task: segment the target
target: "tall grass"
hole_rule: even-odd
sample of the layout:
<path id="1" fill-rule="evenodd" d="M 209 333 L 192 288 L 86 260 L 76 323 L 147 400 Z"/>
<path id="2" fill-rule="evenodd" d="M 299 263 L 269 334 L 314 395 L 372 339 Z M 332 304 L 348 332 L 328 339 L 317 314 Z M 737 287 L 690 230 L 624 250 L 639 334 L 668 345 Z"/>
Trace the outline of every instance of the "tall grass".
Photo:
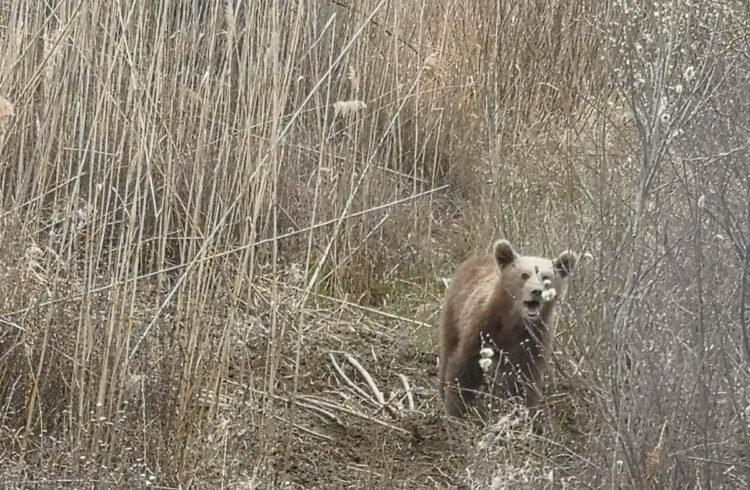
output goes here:
<path id="1" fill-rule="evenodd" d="M 103 2 L 0 2 L 0 158 L 0 306 L 1 480 L 58 485 L 195 487 L 306 485 L 300 475 L 306 438 L 324 442 L 337 457 L 307 456 L 324 476 L 306 487 L 393 484 L 433 488 L 437 474 L 450 474 L 452 484 L 634 488 L 741 487 L 750 481 L 748 283 L 750 168 L 747 163 L 748 48 L 743 36 L 750 19 L 743 2 L 697 5 L 685 1 L 398 2 L 382 0 L 315 2 Z M 556 369 L 548 383 L 547 433 L 541 438 L 525 433 L 516 446 L 479 433 L 477 447 L 445 448 L 423 476 L 406 459 L 390 462 L 405 424 L 370 406 L 354 410 L 351 389 L 337 381 L 328 352 L 349 350 L 369 359 L 381 384 L 395 373 L 409 372 L 422 418 L 438 414 L 431 346 L 423 347 L 420 330 L 434 319 L 441 295 L 440 281 L 461 260 L 502 235 L 526 252 L 551 255 L 568 246 L 586 254 L 558 329 Z M 365 444 L 339 426 L 354 413 L 383 432 L 383 451 L 342 467 L 348 448 Z M 473 455 L 474 463 L 452 458 L 456 451 Z M 334 400 L 350 410 L 336 413 Z M 357 468 L 370 465 L 365 479 Z"/>

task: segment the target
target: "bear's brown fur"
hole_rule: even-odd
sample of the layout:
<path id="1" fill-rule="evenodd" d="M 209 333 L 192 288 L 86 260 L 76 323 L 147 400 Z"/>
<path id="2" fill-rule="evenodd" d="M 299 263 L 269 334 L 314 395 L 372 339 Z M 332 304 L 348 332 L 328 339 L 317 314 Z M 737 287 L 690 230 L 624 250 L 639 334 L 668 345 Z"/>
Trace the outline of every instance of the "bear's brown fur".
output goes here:
<path id="1" fill-rule="evenodd" d="M 537 406 L 541 398 L 541 383 L 551 346 L 551 328 L 556 315 L 556 305 L 565 293 L 568 274 L 576 267 L 576 255 L 568 251 L 561 253 L 555 260 L 517 255 L 507 240 L 499 240 L 494 245 L 491 254 L 471 258 L 458 267 L 451 281 L 443 307 L 441 322 L 442 343 L 440 357 L 440 388 L 446 414 L 461 417 L 483 382 L 484 374 L 479 362 L 482 346 L 493 348 L 492 366 L 494 394 L 498 396 L 522 398 L 530 409 Z"/>

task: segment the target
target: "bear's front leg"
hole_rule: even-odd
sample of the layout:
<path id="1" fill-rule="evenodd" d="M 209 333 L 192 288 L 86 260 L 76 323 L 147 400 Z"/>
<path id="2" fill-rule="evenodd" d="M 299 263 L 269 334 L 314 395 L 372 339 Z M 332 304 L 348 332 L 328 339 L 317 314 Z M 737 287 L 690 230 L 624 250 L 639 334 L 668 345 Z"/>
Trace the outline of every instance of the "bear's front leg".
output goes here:
<path id="1" fill-rule="evenodd" d="M 482 384 L 483 374 L 479 362 L 478 345 L 473 345 L 457 351 L 448 361 L 445 374 L 444 409 L 447 416 L 460 417 L 464 414 L 468 406 L 476 397 L 476 393 Z"/>

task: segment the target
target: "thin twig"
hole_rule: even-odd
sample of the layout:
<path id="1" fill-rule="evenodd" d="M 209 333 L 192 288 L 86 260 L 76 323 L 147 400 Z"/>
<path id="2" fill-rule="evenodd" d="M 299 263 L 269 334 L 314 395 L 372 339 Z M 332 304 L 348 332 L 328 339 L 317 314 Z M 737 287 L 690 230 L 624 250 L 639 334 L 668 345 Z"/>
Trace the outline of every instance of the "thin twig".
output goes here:
<path id="1" fill-rule="evenodd" d="M 303 426 L 299 424 L 293 423 L 292 426 L 297 429 L 301 431 L 328 441 L 332 442 L 336 441 L 331 437 L 327 435 L 316 432 L 313 430 Z M 287 422 L 283 418 L 277 415 L 274 415 L 274 418 L 283 422 Z"/>
<path id="2" fill-rule="evenodd" d="M 434 325 L 398 315 L 362 305 L 338 298 L 333 297 L 310 291 L 307 294 L 323 299 L 339 303 L 343 305 L 351 307 L 388 318 L 424 327 L 431 327 Z M 306 289 L 291 285 L 286 285 L 291 289 L 301 292 L 306 292 Z"/>
<path id="3" fill-rule="evenodd" d="M 415 405 L 411 387 L 410 386 L 408 380 L 404 374 L 398 374 L 406 393 L 407 399 L 408 407 L 410 411 L 415 411 Z"/>
<path id="4" fill-rule="evenodd" d="M 377 21 L 373 18 L 369 18 L 369 22 L 379 28 L 382 28 L 387 35 L 392 37 L 396 39 L 402 43 L 417 55 L 419 54 L 417 49 L 410 44 L 410 43 L 399 36 L 390 31 L 388 28 L 383 26 Z M 354 12 L 358 12 L 357 11 L 344 2 L 337 0 L 331 0 L 331 2 L 341 7 Z"/>
<path id="5" fill-rule="evenodd" d="M 304 402 L 299 400 L 295 400 L 282 396 L 274 394 L 270 394 L 265 391 L 256 388 L 252 388 L 246 385 L 230 380 L 224 380 L 225 383 L 235 386 L 262 396 L 271 396 L 271 398 L 287 403 L 294 403 L 299 406 L 308 410 L 317 416 L 322 415 L 331 421 L 342 427 L 345 425 L 337 416 L 328 410 L 310 402 Z"/>
<path id="6" fill-rule="evenodd" d="M 316 417 L 320 418 L 320 415 L 327 417 L 331 421 L 342 427 L 346 425 L 336 416 L 336 415 L 329 411 L 319 406 L 299 401 L 294 401 L 295 404 L 312 412 Z M 288 403 L 292 400 L 274 395 L 274 398 L 281 398 Z"/>
<path id="7" fill-rule="evenodd" d="M 708 463 L 724 466 L 734 467 L 738 467 L 742 468 L 746 470 L 750 470 L 750 465 L 744 464 L 740 462 L 736 461 L 723 461 L 706 458 L 688 456 L 687 459 Z"/>
<path id="8" fill-rule="evenodd" d="M 12 321 L 7 319 L 0 316 L 0 324 L 2 324 L 15 328 L 20 331 L 27 332 L 27 330 L 23 327 Z"/>
<path id="9" fill-rule="evenodd" d="M 348 408 L 338 405 L 320 400 L 318 400 L 308 397 L 301 397 L 306 403 L 322 405 L 322 407 L 337 411 L 363 419 L 405 434 L 411 434 L 411 432 L 401 427 L 396 426 L 382 420 Z"/>

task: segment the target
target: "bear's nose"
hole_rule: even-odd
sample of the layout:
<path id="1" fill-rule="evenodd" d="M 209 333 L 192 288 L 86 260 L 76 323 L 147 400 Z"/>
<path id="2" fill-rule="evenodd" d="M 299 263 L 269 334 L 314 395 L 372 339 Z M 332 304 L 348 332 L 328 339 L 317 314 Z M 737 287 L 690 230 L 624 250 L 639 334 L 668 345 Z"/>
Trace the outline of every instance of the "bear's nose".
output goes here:
<path id="1" fill-rule="evenodd" d="M 540 288 L 535 288 L 531 290 L 531 296 L 536 299 L 540 299 L 542 296 L 543 290 Z"/>

